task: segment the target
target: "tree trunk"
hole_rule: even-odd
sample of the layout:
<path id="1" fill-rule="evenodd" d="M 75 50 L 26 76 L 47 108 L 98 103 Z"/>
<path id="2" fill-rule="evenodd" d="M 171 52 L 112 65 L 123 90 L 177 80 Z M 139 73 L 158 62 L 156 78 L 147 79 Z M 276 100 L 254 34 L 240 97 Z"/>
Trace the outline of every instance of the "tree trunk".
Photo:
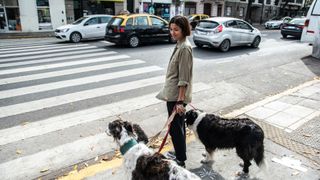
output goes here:
<path id="1" fill-rule="evenodd" d="M 289 1 L 290 0 L 284 0 L 285 4 L 283 5 L 280 4 L 280 10 L 279 14 L 282 18 L 284 15 L 284 11 L 286 6 L 288 5 Z"/>
<path id="2" fill-rule="evenodd" d="M 251 24 L 252 23 L 251 20 L 251 12 L 252 0 L 248 0 L 247 11 L 246 13 L 245 20 Z"/>

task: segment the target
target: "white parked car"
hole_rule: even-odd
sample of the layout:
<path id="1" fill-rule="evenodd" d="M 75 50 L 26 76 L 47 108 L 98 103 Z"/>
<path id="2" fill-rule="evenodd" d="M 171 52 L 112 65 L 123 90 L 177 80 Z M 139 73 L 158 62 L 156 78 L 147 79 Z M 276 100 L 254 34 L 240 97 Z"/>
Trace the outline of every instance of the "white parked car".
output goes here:
<path id="1" fill-rule="evenodd" d="M 317 32 L 320 33 L 320 0 L 314 0 L 310 7 L 308 12 L 307 15 L 307 19 L 305 22 L 302 34 L 301 39 L 302 42 L 306 42 L 312 44 L 314 43 L 316 34 Z"/>
<path id="2" fill-rule="evenodd" d="M 261 41 L 261 34 L 259 30 L 255 28 L 245 21 L 240 19 L 235 18 L 223 17 L 215 17 L 199 21 L 199 23 L 196 27 L 193 36 L 193 41 L 197 47 L 202 47 L 203 45 L 207 45 L 213 47 L 219 48 L 223 52 L 228 51 L 230 47 L 237 46 L 245 46 L 250 45 L 255 48 L 257 48 Z"/>
<path id="3" fill-rule="evenodd" d="M 281 29 L 281 26 L 285 23 L 289 22 L 289 21 L 293 19 L 290 17 L 284 17 L 282 18 L 274 18 L 266 22 L 265 23 L 265 28 L 267 29 L 271 28 L 269 29 Z"/>
<path id="4" fill-rule="evenodd" d="M 89 15 L 80 18 L 71 24 L 65 25 L 60 27 L 55 30 L 55 36 L 60 39 L 73 42 L 79 42 L 83 39 L 99 38 L 103 39 L 105 35 L 106 29 L 106 27 L 108 23 L 112 17 L 111 15 Z"/>

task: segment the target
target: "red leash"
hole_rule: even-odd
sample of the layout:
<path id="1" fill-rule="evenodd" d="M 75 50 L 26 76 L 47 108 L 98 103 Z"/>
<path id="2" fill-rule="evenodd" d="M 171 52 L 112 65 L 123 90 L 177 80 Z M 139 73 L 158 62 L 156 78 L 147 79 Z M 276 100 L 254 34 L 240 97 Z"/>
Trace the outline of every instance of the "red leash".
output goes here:
<path id="1" fill-rule="evenodd" d="M 170 130 L 171 124 L 171 123 L 173 120 L 176 114 L 176 111 L 174 106 L 174 109 L 172 113 L 168 119 L 167 122 L 168 129 L 165 135 L 159 148 L 158 153 L 160 153 L 163 148 L 168 136 Z M 195 110 L 197 109 L 192 105 L 190 104 L 192 103 L 187 104 L 189 105 Z"/>

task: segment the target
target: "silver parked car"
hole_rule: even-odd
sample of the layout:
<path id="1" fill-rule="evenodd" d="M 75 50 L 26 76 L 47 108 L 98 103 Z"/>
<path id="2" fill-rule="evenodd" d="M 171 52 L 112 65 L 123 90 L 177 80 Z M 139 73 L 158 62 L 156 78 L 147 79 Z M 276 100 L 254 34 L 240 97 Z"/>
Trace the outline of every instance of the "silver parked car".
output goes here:
<path id="1" fill-rule="evenodd" d="M 261 41 L 261 34 L 259 30 L 255 28 L 245 21 L 240 19 L 235 18 L 223 17 L 213 17 L 215 18 L 210 18 L 203 20 L 201 20 L 197 26 L 193 35 L 193 41 L 197 47 L 202 47 L 203 45 L 207 45 L 213 47 L 219 48 L 223 52 L 228 51 L 230 47 L 237 46 L 250 45 L 255 48 L 257 48 Z"/>
<path id="2" fill-rule="evenodd" d="M 285 23 L 289 22 L 289 21 L 293 19 L 290 17 L 284 17 L 282 18 L 276 17 L 269 20 L 270 21 L 265 22 L 265 28 L 268 29 L 281 29 L 282 25 Z"/>

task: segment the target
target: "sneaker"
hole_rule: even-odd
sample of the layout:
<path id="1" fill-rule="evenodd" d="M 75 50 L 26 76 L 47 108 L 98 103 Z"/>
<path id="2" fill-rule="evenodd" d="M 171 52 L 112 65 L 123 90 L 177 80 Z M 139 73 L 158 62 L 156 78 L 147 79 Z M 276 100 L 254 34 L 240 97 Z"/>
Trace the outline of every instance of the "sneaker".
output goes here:
<path id="1" fill-rule="evenodd" d="M 165 153 L 165 156 L 169 159 L 174 159 L 172 160 L 176 159 L 176 155 L 174 151 L 168 151 L 169 152 Z"/>

